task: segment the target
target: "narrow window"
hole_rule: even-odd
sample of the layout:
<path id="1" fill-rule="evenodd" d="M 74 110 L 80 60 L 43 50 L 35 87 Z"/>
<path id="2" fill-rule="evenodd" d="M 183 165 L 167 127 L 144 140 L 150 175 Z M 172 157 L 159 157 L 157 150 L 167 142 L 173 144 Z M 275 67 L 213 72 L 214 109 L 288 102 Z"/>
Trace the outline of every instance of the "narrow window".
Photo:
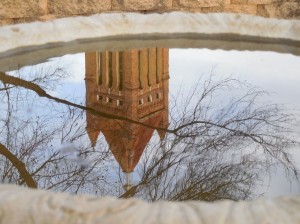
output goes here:
<path id="1" fill-rule="evenodd" d="M 103 100 L 103 96 L 97 95 L 97 99 L 98 101 L 102 101 Z"/>
<path id="2" fill-rule="evenodd" d="M 102 75 L 103 67 L 101 62 L 102 58 L 102 53 L 100 52 L 98 52 L 98 58 L 97 56 L 98 61 L 97 65 L 98 71 L 98 85 L 102 85 Z"/>
<path id="3" fill-rule="evenodd" d="M 151 75 L 150 72 L 150 66 L 151 66 L 150 62 L 151 58 L 150 60 L 151 56 L 151 54 L 150 49 L 147 49 L 148 57 L 148 65 L 147 78 L 148 86 L 151 86 L 150 79 L 151 78 L 150 75 Z"/>
<path id="4" fill-rule="evenodd" d="M 108 58 L 109 62 L 108 64 L 109 66 L 109 75 L 108 80 L 109 78 L 108 83 L 108 87 L 110 88 L 112 87 L 113 79 L 112 64 L 112 52 L 109 52 L 109 60 Z"/>
<path id="5" fill-rule="evenodd" d="M 161 82 L 162 76 L 163 61 L 162 52 L 162 48 L 157 48 L 156 53 L 156 83 L 159 84 Z"/>
<path id="6" fill-rule="evenodd" d="M 122 106 L 123 105 L 123 101 L 121 100 L 117 100 L 117 106 Z"/>
<path id="7" fill-rule="evenodd" d="M 141 59 L 142 55 L 140 50 L 138 53 L 138 64 L 137 62 L 138 66 L 139 78 L 139 85 L 140 89 L 144 88 L 142 86 L 142 79 L 141 81 L 142 77 L 141 78 L 142 74 L 141 67 L 141 63 L 142 57 Z"/>
<path id="8" fill-rule="evenodd" d="M 139 105 L 143 105 L 143 99 L 140 99 L 139 101 Z"/>
<path id="9" fill-rule="evenodd" d="M 119 55 L 118 61 L 119 59 L 119 74 L 118 72 L 119 78 L 119 90 L 122 91 L 123 87 L 123 63 L 122 52 L 119 52 L 118 57 Z"/>
<path id="10" fill-rule="evenodd" d="M 160 99 L 160 93 L 156 93 L 156 99 Z"/>
<path id="11" fill-rule="evenodd" d="M 112 103 L 113 102 L 112 98 L 106 97 L 106 103 Z"/>

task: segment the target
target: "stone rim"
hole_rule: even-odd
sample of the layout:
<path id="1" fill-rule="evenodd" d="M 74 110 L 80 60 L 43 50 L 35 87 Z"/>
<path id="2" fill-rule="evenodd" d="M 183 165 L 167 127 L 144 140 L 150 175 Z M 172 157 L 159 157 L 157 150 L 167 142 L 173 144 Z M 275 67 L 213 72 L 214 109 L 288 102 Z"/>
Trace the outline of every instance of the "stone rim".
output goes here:
<path id="1" fill-rule="evenodd" d="M 247 42 L 253 42 L 253 40 L 258 43 L 263 39 L 272 42 L 284 43 L 293 42 L 292 45 L 300 47 L 300 20 L 294 20 L 272 19 L 255 16 L 241 14 L 223 13 L 213 13 L 209 14 L 193 13 L 171 12 L 173 13 L 155 14 L 121 13 L 107 13 L 83 17 L 81 16 L 69 18 L 57 19 L 51 21 L 12 25 L 0 27 L 0 56 L 7 55 L 14 50 L 14 54 L 23 51 L 32 51 L 41 47 L 45 47 L 57 44 L 62 45 L 67 42 L 78 42 L 80 43 L 93 40 L 96 41 L 118 41 L 127 40 L 131 38 L 139 40 L 149 40 L 176 39 L 180 38 L 187 39 L 195 39 L 205 35 L 209 38 L 217 35 L 221 40 L 223 35 L 236 39 L 239 37 L 239 39 Z"/>
<path id="2" fill-rule="evenodd" d="M 154 47 L 201 48 L 232 50 L 255 50 L 270 51 L 300 55 L 300 20 L 269 19 L 261 17 L 241 14 L 221 13 L 204 14 L 198 13 L 193 13 L 171 12 L 173 13 L 155 14 L 121 13 L 107 13 L 94 15 L 87 17 L 82 16 L 58 19 L 51 21 L 12 25 L 0 27 L 0 69 L 5 70 L 5 66 L 15 63 L 24 64 L 41 61 L 50 57 L 62 55 L 64 50 L 68 53 L 76 53 L 91 49 L 114 50 L 124 50 L 133 48 Z"/>

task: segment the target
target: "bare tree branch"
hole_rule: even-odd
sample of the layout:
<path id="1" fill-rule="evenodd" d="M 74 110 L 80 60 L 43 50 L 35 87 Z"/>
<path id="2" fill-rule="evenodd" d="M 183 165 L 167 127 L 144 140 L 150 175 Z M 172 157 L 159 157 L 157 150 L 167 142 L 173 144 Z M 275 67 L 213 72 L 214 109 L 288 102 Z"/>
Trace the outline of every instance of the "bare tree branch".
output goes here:
<path id="1" fill-rule="evenodd" d="M 0 143 L 0 154 L 1 154 L 7 158 L 13 165 L 16 168 L 27 185 L 29 187 L 33 188 L 37 188 L 37 184 L 32 177 L 32 176 L 28 171 L 26 168 L 25 164 L 9 151 L 5 146 Z"/>

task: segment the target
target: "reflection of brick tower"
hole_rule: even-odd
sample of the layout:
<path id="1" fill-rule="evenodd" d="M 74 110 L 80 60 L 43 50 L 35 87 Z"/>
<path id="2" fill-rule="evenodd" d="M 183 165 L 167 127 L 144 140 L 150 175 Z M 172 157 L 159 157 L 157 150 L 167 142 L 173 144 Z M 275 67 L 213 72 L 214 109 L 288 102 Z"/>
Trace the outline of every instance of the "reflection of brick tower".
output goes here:
<path id="1" fill-rule="evenodd" d="M 168 128 L 168 81 L 169 77 L 168 64 L 168 49 L 158 48 L 153 49 L 135 50 L 119 52 L 86 53 L 86 105 L 107 114 L 122 116 L 123 117 L 156 127 L 164 128 Z M 94 116 L 87 112 L 87 131 L 92 144 L 95 145 L 100 132 L 103 133 L 115 158 L 125 173 L 129 173 L 133 171 L 141 156 L 145 148 L 153 134 L 154 130 L 145 126 L 131 123 L 127 121 L 123 121 L 103 118 Z M 164 138 L 165 132 L 160 130 L 158 132 L 161 139 Z"/>

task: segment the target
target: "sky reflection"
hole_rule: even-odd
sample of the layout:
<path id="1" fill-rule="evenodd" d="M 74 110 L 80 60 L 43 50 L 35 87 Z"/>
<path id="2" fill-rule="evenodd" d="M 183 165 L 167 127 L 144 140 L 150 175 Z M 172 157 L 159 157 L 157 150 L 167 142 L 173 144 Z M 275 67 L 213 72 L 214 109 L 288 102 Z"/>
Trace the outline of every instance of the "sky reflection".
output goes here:
<path id="1" fill-rule="evenodd" d="M 270 95 L 265 95 L 262 101 L 283 104 L 287 111 L 299 112 L 300 106 L 299 100 L 300 90 L 299 86 L 300 82 L 300 58 L 292 55 L 269 52 L 246 52 L 200 49 L 169 49 L 169 72 L 170 78 L 169 82 L 170 98 L 177 95 L 179 90 L 184 94 L 190 91 L 192 86 L 201 78 L 204 79 L 209 77 L 213 71 L 216 80 L 228 77 L 235 78 L 251 85 L 257 86 L 263 90 L 267 91 Z M 85 91 L 85 53 L 69 55 L 57 58 L 53 58 L 39 66 L 54 67 L 64 67 L 68 76 L 59 87 L 49 91 L 52 95 L 84 105 Z M 294 179 L 286 178 L 286 174 L 282 167 L 273 167 L 270 175 L 261 176 L 263 182 L 257 186 L 256 196 L 262 193 L 267 197 L 291 194 L 295 194 L 300 192 L 300 182 Z M 102 174 L 112 177 L 111 183 L 118 182 L 120 171 L 117 167 L 117 163 L 109 159 L 106 165 L 113 164 L 114 169 L 106 170 Z M 297 148 L 291 149 L 294 160 L 300 170 L 300 150 Z M 216 97 L 216 103 L 222 105 L 228 98 L 228 94 L 223 94 Z M 141 160 L 157 157 L 157 151 L 146 153 L 142 156 Z M 158 147 L 159 137 L 155 135 L 149 142 Z M 101 147 L 105 148 L 109 147 L 101 136 L 99 139 Z M 133 177 L 134 181 L 138 182 L 142 175 L 137 172 Z M 114 195 L 121 195 L 123 182 L 118 188 Z M 30 66 L 21 69 L 21 73 L 25 74 L 31 70 Z M 223 159 L 232 156 L 223 154 L 218 156 Z M 81 117 L 79 123 L 84 126 L 85 118 Z M 243 90 L 237 90 L 235 94 L 241 94 Z M 83 142 L 87 144 L 88 139 L 84 138 Z M 58 149 L 60 144 L 56 142 Z M 148 190 L 142 189 L 141 192 Z M 252 168 L 256 166 L 251 164 Z M 179 101 L 179 104 L 184 103 Z"/>

